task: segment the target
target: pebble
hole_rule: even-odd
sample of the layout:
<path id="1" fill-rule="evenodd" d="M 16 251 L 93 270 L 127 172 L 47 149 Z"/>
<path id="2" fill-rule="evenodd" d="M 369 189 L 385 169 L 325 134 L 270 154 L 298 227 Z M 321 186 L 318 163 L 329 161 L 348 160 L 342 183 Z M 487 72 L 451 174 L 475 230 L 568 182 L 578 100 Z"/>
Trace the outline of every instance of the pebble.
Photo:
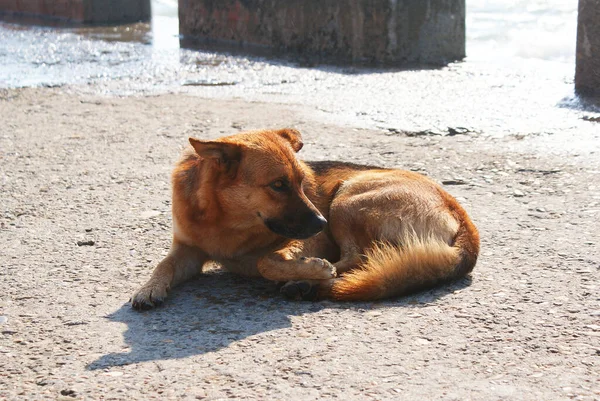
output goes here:
<path id="1" fill-rule="evenodd" d="M 454 178 L 456 179 L 451 179 L 443 180 L 442 183 L 444 185 L 463 185 L 467 184 L 467 181 L 464 180 L 459 178 Z"/>
<path id="2" fill-rule="evenodd" d="M 145 211 L 140 214 L 140 217 L 144 219 L 148 219 L 162 215 L 160 211 L 148 210 L 149 211 Z"/>
<path id="3" fill-rule="evenodd" d="M 123 372 L 117 371 L 109 371 L 104 373 L 105 376 L 116 377 L 123 376 Z"/>
<path id="4" fill-rule="evenodd" d="M 206 79 L 200 79 L 198 80 L 188 80 L 184 81 L 182 85 L 185 86 L 232 86 L 237 84 L 239 82 L 233 81 L 210 80 Z"/>
<path id="5" fill-rule="evenodd" d="M 526 194 L 522 191 L 517 189 L 515 189 L 513 193 L 514 196 L 517 197 L 524 197 L 525 195 Z"/>
<path id="6" fill-rule="evenodd" d="M 7 323 L 8 319 L 6 316 L 0 316 L 0 324 L 2 324 Z"/>

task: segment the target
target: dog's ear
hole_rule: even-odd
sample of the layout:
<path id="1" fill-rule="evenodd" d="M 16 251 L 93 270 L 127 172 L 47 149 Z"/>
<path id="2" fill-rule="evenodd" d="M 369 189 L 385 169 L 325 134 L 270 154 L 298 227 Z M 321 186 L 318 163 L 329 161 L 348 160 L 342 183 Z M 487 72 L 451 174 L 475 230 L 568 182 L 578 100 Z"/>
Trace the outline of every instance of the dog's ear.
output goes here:
<path id="1" fill-rule="evenodd" d="M 301 150 L 303 146 L 302 138 L 300 133 L 298 130 L 291 128 L 284 128 L 276 131 L 276 133 L 290 143 L 295 152 L 297 152 Z"/>
<path id="2" fill-rule="evenodd" d="M 189 141 L 196 152 L 201 158 L 215 161 L 220 167 L 229 172 L 235 164 L 236 165 L 241 159 L 242 151 L 241 146 L 231 143 L 216 141 L 204 141 L 189 137 Z"/>

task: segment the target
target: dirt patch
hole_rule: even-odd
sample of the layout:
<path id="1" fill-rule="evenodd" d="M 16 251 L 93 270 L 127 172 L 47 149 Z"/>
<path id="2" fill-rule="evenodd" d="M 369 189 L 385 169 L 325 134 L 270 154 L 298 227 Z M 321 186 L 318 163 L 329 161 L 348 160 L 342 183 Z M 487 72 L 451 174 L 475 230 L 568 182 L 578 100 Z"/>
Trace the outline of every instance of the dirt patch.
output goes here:
<path id="1" fill-rule="evenodd" d="M 599 159 L 535 153 L 538 137 L 526 152 L 515 137 L 484 139 L 477 136 L 407 136 L 324 124 L 307 118 L 311 111 L 295 106 L 204 99 L 182 95 L 118 98 L 79 95 L 55 89 L 3 90 L 0 94 L 0 114 L 4 117 L 0 134 L 0 250 L 0 398 L 13 399 L 109 399 L 432 399 L 591 400 L 599 398 L 600 312 L 598 284 L 600 273 L 600 210 Z M 279 295 L 273 284 L 214 271 L 177 290 L 162 309 L 145 313 L 133 312 L 126 303 L 131 293 L 148 278 L 156 263 L 167 253 L 170 237 L 170 171 L 188 137 L 212 138 L 244 129 L 291 126 L 303 131 L 306 144 L 300 155 L 307 160 L 332 159 L 410 169 L 447 183 L 447 188 L 467 209 L 481 232 L 482 252 L 471 279 L 405 298 L 376 303 L 288 302 Z"/>

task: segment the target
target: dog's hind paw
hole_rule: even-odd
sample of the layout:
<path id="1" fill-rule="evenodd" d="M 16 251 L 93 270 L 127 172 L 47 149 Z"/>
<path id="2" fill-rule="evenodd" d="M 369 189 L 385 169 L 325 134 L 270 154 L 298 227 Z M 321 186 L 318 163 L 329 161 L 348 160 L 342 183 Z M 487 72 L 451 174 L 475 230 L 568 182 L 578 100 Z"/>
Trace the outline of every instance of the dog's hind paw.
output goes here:
<path id="1" fill-rule="evenodd" d="M 290 281 L 281 287 L 280 292 L 287 298 L 293 300 L 315 301 L 318 297 L 318 289 L 319 285 L 315 284 L 305 281 Z"/>
<path id="2" fill-rule="evenodd" d="M 130 300 L 132 308 L 141 311 L 148 310 L 163 304 L 167 296 L 168 287 L 148 283 L 134 293 Z"/>
<path id="3" fill-rule="evenodd" d="M 312 257 L 308 258 L 304 258 L 303 261 L 311 266 L 314 270 L 314 274 L 310 275 L 315 277 L 306 277 L 312 279 L 328 279 L 335 278 L 337 274 L 335 266 L 328 261 L 321 258 Z"/>

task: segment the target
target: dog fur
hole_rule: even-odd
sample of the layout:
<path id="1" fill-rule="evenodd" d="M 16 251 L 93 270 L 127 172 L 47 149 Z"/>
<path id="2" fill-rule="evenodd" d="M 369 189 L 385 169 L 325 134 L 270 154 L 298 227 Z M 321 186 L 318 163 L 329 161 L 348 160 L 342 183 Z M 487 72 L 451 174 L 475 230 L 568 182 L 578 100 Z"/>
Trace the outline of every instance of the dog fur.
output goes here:
<path id="1" fill-rule="evenodd" d="M 457 201 L 432 180 L 414 172 L 357 165 L 340 162 L 301 162 L 295 155 L 302 147 L 301 134 L 293 129 L 246 132 L 212 141 L 190 138 L 191 146 L 173 171 L 173 240 L 170 252 L 157 266 L 148 282 L 132 296 L 132 306 L 137 309 L 146 309 L 162 304 L 170 288 L 201 273 L 202 265 L 213 260 L 232 272 L 286 283 L 281 290 L 288 297 L 305 299 L 372 300 L 402 295 L 462 277 L 471 272 L 476 263 L 479 250 L 479 234 L 467 214 Z"/>

